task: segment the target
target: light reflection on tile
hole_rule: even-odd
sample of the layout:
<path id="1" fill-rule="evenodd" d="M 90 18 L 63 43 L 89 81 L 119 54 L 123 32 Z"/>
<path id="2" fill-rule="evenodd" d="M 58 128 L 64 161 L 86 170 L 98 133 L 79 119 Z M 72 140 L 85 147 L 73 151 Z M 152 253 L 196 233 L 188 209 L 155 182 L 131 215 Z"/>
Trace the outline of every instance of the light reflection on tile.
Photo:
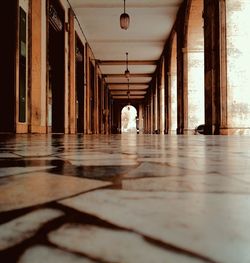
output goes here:
<path id="1" fill-rule="evenodd" d="M 173 167 L 165 165 L 150 163 L 145 162 L 145 163 L 140 164 L 138 167 L 131 171 L 126 175 L 123 177 L 127 178 L 140 177 L 144 177 L 148 176 L 151 177 L 156 176 L 161 177 L 179 175 L 183 176 L 188 175 L 200 174 L 199 172 L 192 170 L 188 170 L 182 169 L 178 167 Z"/>
<path id="2" fill-rule="evenodd" d="M 51 220 L 63 215 L 64 214 L 60 211 L 52 209 L 40 209 L 25 215 L 17 218 L 11 221 L 4 224 L 0 225 L 0 251 L 8 248 L 18 244 L 23 241 L 33 236 L 40 227 Z"/>
<path id="3" fill-rule="evenodd" d="M 25 252 L 21 257 L 18 263 L 92 263 L 95 261 L 92 261 L 86 258 L 78 256 L 68 252 L 57 249 L 44 246 L 34 246 L 36 247 L 32 247 L 25 251 Z"/>
<path id="4" fill-rule="evenodd" d="M 73 161 L 71 161 L 69 162 L 73 165 L 80 166 L 133 166 L 138 165 L 138 162 L 134 160 L 128 159 L 119 160 L 113 159 L 95 159 L 94 161 L 92 160 Z"/>
<path id="5" fill-rule="evenodd" d="M 0 177 L 14 175 L 24 173 L 35 172 L 43 170 L 51 169 L 55 166 L 30 166 L 26 167 L 10 167 L 0 168 Z"/>
<path id="6" fill-rule="evenodd" d="M 7 152 L 0 152 L 0 158 L 19 158 L 19 156 L 15 154 Z"/>
<path id="7" fill-rule="evenodd" d="M 53 153 L 52 149 L 46 149 L 36 148 L 38 149 L 32 148 L 28 148 L 25 150 L 14 151 L 16 152 L 14 153 L 23 157 L 40 157 L 52 155 L 54 152 Z"/>
<path id="8" fill-rule="evenodd" d="M 235 262 L 248 263 L 250 258 L 250 249 L 249 251 L 250 237 L 249 233 L 250 225 L 250 195 L 220 194 L 190 193 L 148 192 L 140 192 L 109 190 L 101 190 L 65 200 L 60 203 L 95 216 L 119 226 L 134 230 L 152 238 L 172 245 L 204 256 L 218 262 L 224 262 L 231 263 Z"/>
<path id="9" fill-rule="evenodd" d="M 94 151 L 90 152 L 83 151 L 85 152 L 75 152 L 70 154 L 68 153 L 61 154 L 59 155 L 62 159 L 63 158 L 70 160 L 93 160 L 110 159 L 120 160 L 127 159 L 135 159 L 136 157 L 136 155 L 130 155 L 115 153 L 106 153 Z"/>
<path id="10" fill-rule="evenodd" d="M 191 263 L 205 262 L 200 260 L 172 252 L 161 248 L 151 244 L 146 241 L 140 235 L 130 232 L 107 229 L 88 225 L 83 226 L 79 225 L 72 225 L 68 224 L 63 226 L 58 230 L 49 234 L 49 240 L 56 245 L 63 249 L 83 253 L 106 262 L 147 263 L 151 263 L 155 262 L 160 263 L 170 263 L 174 262 L 183 263 Z"/>
<path id="11" fill-rule="evenodd" d="M 211 174 L 207 175 L 192 176 L 192 175 L 169 176 L 166 178 L 147 178 L 123 180 L 121 188 L 124 190 L 141 191 L 157 191 L 180 192 L 185 192 L 224 193 L 235 193 L 250 194 L 250 184 L 246 184 L 231 177 L 228 177 L 215 174 Z"/>
<path id="12" fill-rule="evenodd" d="M 7 178 L 3 178 L 0 182 L 0 211 L 10 211 L 10 210 L 23 208 L 49 202 L 91 190 L 109 185 L 111 183 L 95 180 L 91 180 L 79 178 L 64 176 L 55 175 L 47 173 L 39 172 L 34 173 L 12 176 Z"/>

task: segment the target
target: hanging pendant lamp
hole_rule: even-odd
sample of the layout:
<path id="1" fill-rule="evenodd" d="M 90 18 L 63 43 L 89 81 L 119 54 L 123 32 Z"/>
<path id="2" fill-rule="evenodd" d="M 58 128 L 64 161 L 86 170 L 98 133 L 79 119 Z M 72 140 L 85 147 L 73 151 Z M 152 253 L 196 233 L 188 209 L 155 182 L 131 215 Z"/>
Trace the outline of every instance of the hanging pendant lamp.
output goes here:
<path id="1" fill-rule="evenodd" d="M 126 52 L 126 68 L 125 73 L 124 73 L 126 78 L 129 78 L 130 76 L 130 71 L 128 69 L 128 52 Z"/>
<path id="2" fill-rule="evenodd" d="M 130 104 L 130 96 L 129 83 L 129 78 L 128 80 L 128 89 L 127 93 L 128 99 L 128 105 L 131 105 Z M 128 106 L 128 110 L 130 110 L 130 107 Z"/>
<path id="3" fill-rule="evenodd" d="M 124 13 L 120 15 L 120 27 L 125 30 L 127 30 L 129 26 L 130 21 L 130 17 L 129 16 L 126 12 L 125 5 L 125 0 L 124 1 Z"/>

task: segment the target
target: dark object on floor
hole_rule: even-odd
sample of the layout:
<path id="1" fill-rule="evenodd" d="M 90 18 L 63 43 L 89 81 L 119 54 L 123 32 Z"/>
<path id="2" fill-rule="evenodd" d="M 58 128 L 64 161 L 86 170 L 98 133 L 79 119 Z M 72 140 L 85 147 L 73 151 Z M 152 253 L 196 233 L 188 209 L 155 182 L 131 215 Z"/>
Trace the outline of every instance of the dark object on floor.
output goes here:
<path id="1" fill-rule="evenodd" d="M 205 125 L 203 124 L 198 126 L 195 128 L 195 132 L 196 136 L 198 134 L 204 134 L 205 132 Z"/>

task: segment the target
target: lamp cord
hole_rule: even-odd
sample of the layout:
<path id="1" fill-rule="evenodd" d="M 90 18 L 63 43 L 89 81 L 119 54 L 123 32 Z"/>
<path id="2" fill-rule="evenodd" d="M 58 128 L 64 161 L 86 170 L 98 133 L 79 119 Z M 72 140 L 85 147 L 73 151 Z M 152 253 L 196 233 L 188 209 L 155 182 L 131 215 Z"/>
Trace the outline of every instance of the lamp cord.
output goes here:
<path id="1" fill-rule="evenodd" d="M 126 52 L 126 68 L 128 71 L 128 52 Z"/>

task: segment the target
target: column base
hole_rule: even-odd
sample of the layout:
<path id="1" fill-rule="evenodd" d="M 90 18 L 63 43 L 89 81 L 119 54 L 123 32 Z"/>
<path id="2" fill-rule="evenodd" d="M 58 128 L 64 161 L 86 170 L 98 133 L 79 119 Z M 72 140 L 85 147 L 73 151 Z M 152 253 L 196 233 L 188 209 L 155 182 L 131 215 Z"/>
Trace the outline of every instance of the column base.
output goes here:
<path id="1" fill-rule="evenodd" d="M 33 126 L 29 127 L 29 132 L 31 133 L 46 134 L 47 132 L 47 127 L 45 126 L 39 126 L 31 125 Z"/>
<path id="2" fill-rule="evenodd" d="M 220 134 L 223 135 L 250 135 L 250 127 L 243 128 L 241 127 L 229 127 L 225 128 L 220 128 Z"/>

